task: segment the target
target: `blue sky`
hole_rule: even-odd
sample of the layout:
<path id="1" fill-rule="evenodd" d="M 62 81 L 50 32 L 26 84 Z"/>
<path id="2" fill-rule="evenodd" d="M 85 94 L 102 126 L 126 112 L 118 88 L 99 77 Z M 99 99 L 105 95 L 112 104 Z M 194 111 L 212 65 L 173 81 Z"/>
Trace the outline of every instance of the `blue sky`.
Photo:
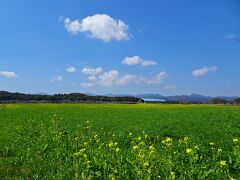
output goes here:
<path id="1" fill-rule="evenodd" d="M 141 0 L 137 1 L 97 0 L 86 1 L 82 0 L 41 0 L 37 1 L 27 0 L 0 0 L 0 90 L 16 91 L 28 93 L 62 93 L 79 92 L 103 94 L 108 93 L 129 93 L 133 94 L 150 93 L 159 93 L 164 95 L 187 94 L 197 93 L 205 95 L 217 96 L 219 95 L 240 96 L 240 4 L 239 0 L 182 0 Z"/>

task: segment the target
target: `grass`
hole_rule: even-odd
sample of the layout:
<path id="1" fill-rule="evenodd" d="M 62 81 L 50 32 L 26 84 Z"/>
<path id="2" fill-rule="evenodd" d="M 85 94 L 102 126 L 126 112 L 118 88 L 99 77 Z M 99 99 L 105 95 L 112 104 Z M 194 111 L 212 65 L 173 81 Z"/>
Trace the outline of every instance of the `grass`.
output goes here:
<path id="1" fill-rule="evenodd" d="M 11 179 L 15 178 L 36 179 L 85 179 L 89 178 L 98 179 L 147 179 L 165 178 L 170 179 L 178 178 L 197 179 L 205 178 L 216 179 L 240 177 L 240 152 L 238 148 L 238 137 L 240 137 L 240 107 L 234 106 L 188 105 L 147 105 L 143 104 L 135 105 L 103 105 L 94 105 L 39 104 L 37 105 L 4 105 L 0 106 L 0 157 L 0 179 Z"/>

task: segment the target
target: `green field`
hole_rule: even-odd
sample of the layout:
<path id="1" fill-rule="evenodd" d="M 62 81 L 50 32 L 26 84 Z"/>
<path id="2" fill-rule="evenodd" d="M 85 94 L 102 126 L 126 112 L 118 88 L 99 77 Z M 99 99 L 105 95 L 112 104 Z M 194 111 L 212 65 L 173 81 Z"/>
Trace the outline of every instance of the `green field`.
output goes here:
<path id="1" fill-rule="evenodd" d="M 108 104 L 83 104 L 79 105 L 61 104 L 39 104 L 35 105 L 0 105 L 0 179 L 127 179 L 175 179 L 228 179 L 240 177 L 240 152 L 239 148 L 240 126 L 240 107 L 236 106 L 192 105 L 148 105 L 144 104 L 130 105 Z"/>

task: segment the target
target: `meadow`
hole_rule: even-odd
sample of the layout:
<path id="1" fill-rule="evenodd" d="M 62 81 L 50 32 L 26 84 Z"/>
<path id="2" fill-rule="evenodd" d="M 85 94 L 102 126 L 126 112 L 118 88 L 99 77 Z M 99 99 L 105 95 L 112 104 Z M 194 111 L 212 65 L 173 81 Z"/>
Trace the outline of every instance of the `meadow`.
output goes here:
<path id="1" fill-rule="evenodd" d="M 125 105 L 119 104 L 27 104 L 0 105 L 0 179 L 236 179 L 240 178 L 240 106 L 205 105 L 162 105 L 140 104 Z"/>

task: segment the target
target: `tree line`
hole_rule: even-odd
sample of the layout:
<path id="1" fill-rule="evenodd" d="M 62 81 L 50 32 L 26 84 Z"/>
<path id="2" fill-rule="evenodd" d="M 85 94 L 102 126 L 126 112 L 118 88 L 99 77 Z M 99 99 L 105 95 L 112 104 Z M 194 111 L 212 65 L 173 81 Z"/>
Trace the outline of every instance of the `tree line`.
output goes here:
<path id="1" fill-rule="evenodd" d="M 13 93 L 5 91 L 0 91 L 0 103 L 36 103 L 65 103 L 100 103 L 104 102 L 109 103 L 136 103 L 141 99 L 139 98 L 129 96 L 123 97 L 117 97 L 97 96 L 90 96 L 85 94 L 79 93 L 61 94 L 47 95 L 35 94 L 31 94 L 17 93 L 19 92 Z"/>

